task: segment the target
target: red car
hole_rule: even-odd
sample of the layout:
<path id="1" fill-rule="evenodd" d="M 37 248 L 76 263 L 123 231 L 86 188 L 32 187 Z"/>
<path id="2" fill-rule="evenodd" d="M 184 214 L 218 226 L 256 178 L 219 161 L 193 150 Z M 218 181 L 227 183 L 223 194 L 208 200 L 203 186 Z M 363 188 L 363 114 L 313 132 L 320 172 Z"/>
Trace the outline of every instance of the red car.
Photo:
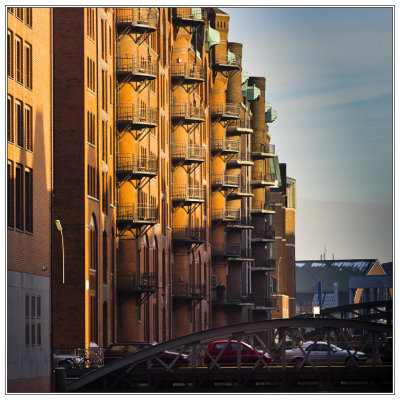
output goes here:
<path id="1" fill-rule="evenodd" d="M 211 343 L 208 348 L 203 358 L 204 362 L 207 366 L 211 365 L 213 361 L 210 356 L 215 360 L 219 355 L 222 350 L 223 352 L 217 363 L 220 365 L 237 365 L 237 355 L 238 345 L 240 345 L 240 351 L 241 363 L 244 365 L 252 365 L 256 363 L 259 358 L 259 355 L 262 355 L 262 359 L 268 364 L 272 359 L 268 353 L 258 350 L 246 343 L 232 340 L 226 348 L 228 340 L 218 340 Z M 258 365 L 263 366 L 262 360 Z"/>

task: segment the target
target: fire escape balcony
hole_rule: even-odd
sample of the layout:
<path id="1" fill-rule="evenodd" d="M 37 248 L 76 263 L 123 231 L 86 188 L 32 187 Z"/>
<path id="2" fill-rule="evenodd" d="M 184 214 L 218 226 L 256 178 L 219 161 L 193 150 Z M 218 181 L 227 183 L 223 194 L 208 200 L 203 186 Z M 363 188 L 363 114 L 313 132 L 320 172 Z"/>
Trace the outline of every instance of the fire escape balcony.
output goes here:
<path id="1" fill-rule="evenodd" d="M 156 79 L 158 74 L 158 63 L 147 59 L 143 59 L 139 60 L 136 56 L 126 56 L 124 57 L 116 57 L 116 72 L 117 78 L 119 82 L 152 80 Z"/>
<path id="2" fill-rule="evenodd" d="M 211 107 L 211 114 L 212 118 L 222 120 L 232 120 L 239 119 L 240 117 L 240 108 L 239 104 L 227 103 L 222 103 L 218 104 L 213 104 Z"/>
<path id="3" fill-rule="evenodd" d="M 176 242 L 183 242 L 191 244 L 194 243 L 204 243 L 206 239 L 206 231 L 204 227 L 200 227 L 178 226 L 173 226 L 172 231 L 172 240 Z"/>
<path id="4" fill-rule="evenodd" d="M 172 294 L 173 298 L 178 299 L 194 300 L 199 299 L 204 299 L 206 296 L 206 284 L 198 284 L 178 283 L 172 282 Z"/>
<path id="5" fill-rule="evenodd" d="M 120 182 L 122 181 L 134 179 L 140 179 L 144 177 L 155 177 L 158 172 L 158 159 L 156 156 L 144 157 L 139 157 L 133 154 L 126 153 L 117 155 L 117 162 L 116 169 L 117 177 Z"/>
<path id="6" fill-rule="evenodd" d="M 211 183 L 212 187 L 227 188 L 238 188 L 240 185 L 240 180 L 241 176 L 240 175 L 236 175 L 223 173 L 224 174 L 213 174 L 211 178 Z"/>
<path id="7" fill-rule="evenodd" d="M 251 152 L 253 160 L 254 159 L 261 159 L 275 156 L 275 145 L 261 142 L 253 141 L 252 146 Z"/>
<path id="8" fill-rule="evenodd" d="M 171 119 L 175 121 L 182 121 L 185 123 L 197 123 L 204 122 L 205 118 L 205 108 L 201 106 L 197 107 L 187 104 L 173 104 L 171 108 Z"/>
<path id="9" fill-rule="evenodd" d="M 116 24 L 118 31 L 125 31 L 129 28 L 129 31 L 140 33 L 147 32 L 153 32 L 157 30 L 158 22 L 159 17 L 158 10 L 153 8 L 149 9 L 143 8 L 116 8 Z"/>
<path id="10" fill-rule="evenodd" d="M 174 22 L 184 26 L 189 26 L 204 25 L 206 16 L 205 17 L 205 12 L 204 8 L 192 8 L 187 7 L 183 8 L 173 8 L 173 18 Z"/>
<path id="11" fill-rule="evenodd" d="M 275 202 L 269 201 L 265 201 L 253 200 L 251 206 L 251 214 L 274 214 L 275 212 Z"/>
<path id="12" fill-rule="evenodd" d="M 275 185 L 276 176 L 275 173 L 265 172 L 253 172 L 252 175 L 251 184 L 256 187 L 260 187 L 273 186 Z"/>
<path id="13" fill-rule="evenodd" d="M 152 128 L 156 127 L 158 122 L 158 108 L 141 108 L 136 105 L 132 103 L 125 103 L 117 106 L 117 124 L 119 128 L 135 129 Z"/>
<path id="14" fill-rule="evenodd" d="M 227 134 L 236 134 L 247 133 L 251 133 L 254 131 L 251 127 L 251 121 L 250 117 L 246 116 L 245 118 L 241 118 L 236 120 L 234 120 L 230 123 L 229 124 L 226 129 Z"/>
<path id="15" fill-rule="evenodd" d="M 249 185 L 243 184 L 242 184 L 238 186 L 237 190 L 233 191 L 229 193 L 228 194 L 229 199 L 235 198 L 254 197 L 254 194 L 252 193 L 250 188 Z"/>
<path id="16" fill-rule="evenodd" d="M 222 208 L 224 209 L 218 209 L 212 210 L 211 217 L 212 221 L 223 221 L 227 222 L 240 221 L 241 217 L 241 213 L 240 209 L 226 208 Z"/>
<path id="17" fill-rule="evenodd" d="M 276 260 L 274 259 L 269 259 L 265 257 L 261 262 L 257 262 L 253 265 L 251 266 L 251 270 L 254 271 L 263 271 L 267 272 L 268 271 L 275 271 L 276 269 Z"/>
<path id="18" fill-rule="evenodd" d="M 226 226 L 225 230 L 244 229 L 253 229 L 254 227 L 251 221 L 248 217 L 243 217 L 236 220 L 230 221 Z"/>
<path id="19" fill-rule="evenodd" d="M 268 227 L 259 228 L 255 228 L 253 231 L 251 242 L 259 242 L 263 243 L 267 242 L 271 242 L 275 241 L 276 237 L 274 228 L 271 226 L 266 226 Z"/>
<path id="20" fill-rule="evenodd" d="M 204 146 L 183 144 L 173 144 L 171 147 L 171 155 L 172 161 L 176 162 L 191 163 L 200 163 L 205 162 L 206 156 L 206 149 Z"/>
<path id="21" fill-rule="evenodd" d="M 214 54 L 213 61 L 213 65 L 214 69 L 218 70 L 229 71 L 236 70 L 240 70 L 241 66 L 241 58 L 240 56 L 235 54 L 229 51 L 226 53 L 220 53 Z"/>
<path id="22" fill-rule="evenodd" d="M 262 311 L 273 310 L 277 308 L 277 299 L 276 297 L 272 297 L 260 299 L 259 300 L 256 296 L 254 299 L 254 303 L 253 310 L 258 311 Z"/>
<path id="23" fill-rule="evenodd" d="M 158 208 L 154 206 L 150 206 L 146 204 L 122 203 L 117 203 L 117 225 L 119 230 L 125 229 L 129 229 L 129 227 L 139 227 L 147 225 L 155 225 L 158 221 Z"/>
<path id="24" fill-rule="evenodd" d="M 224 305 L 243 305 L 254 304 L 253 294 L 246 294 L 239 291 L 228 290 L 223 293 L 218 293 L 215 289 L 211 293 L 211 299 L 213 304 Z"/>
<path id="25" fill-rule="evenodd" d="M 240 242 L 236 243 L 214 242 L 211 245 L 212 256 L 217 257 L 225 257 L 229 258 L 233 257 L 234 258 L 241 257 L 242 253 L 241 244 Z"/>
<path id="26" fill-rule="evenodd" d="M 173 186 L 172 195 L 172 202 L 180 202 L 188 204 L 191 203 L 204 203 L 206 196 L 206 192 L 205 188 L 194 186 Z"/>
<path id="27" fill-rule="evenodd" d="M 117 292 L 140 293 L 148 292 L 152 293 L 158 290 L 157 274 L 152 273 L 125 272 L 127 273 L 117 273 Z"/>
<path id="28" fill-rule="evenodd" d="M 173 81 L 185 83 L 189 84 L 192 83 L 201 83 L 205 81 L 206 71 L 205 67 L 197 65 L 192 65 L 185 63 L 172 63 L 171 66 L 171 78 Z"/>
<path id="29" fill-rule="evenodd" d="M 252 161 L 251 154 L 250 152 L 246 152 L 242 151 L 242 152 L 232 155 L 227 162 L 228 165 L 232 167 L 250 166 L 254 165 L 254 162 Z"/>
<path id="30" fill-rule="evenodd" d="M 223 155 L 230 154 L 236 154 L 240 152 L 240 141 L 237 139 L 233 139 L 221 138 L 219 139 L 212 139 L 211 144 L 211 151 L 214 153 L 225 154 Z"/>

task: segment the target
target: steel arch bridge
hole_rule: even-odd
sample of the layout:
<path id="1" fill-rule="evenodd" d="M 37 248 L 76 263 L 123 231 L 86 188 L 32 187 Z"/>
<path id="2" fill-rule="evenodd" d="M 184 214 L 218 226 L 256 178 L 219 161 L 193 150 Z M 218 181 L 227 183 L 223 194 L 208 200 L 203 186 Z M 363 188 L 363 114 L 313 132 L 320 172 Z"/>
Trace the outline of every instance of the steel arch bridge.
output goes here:
<path id="1" fill-rule="evenodd" d="M 392 391 L 392 366 L 379 364 L 378 349 L 379 341 L 392 334 L 392 327 L 388 325 L 361 321 L 326 318 L 296 318 L 248 322 L 199 332 L 174 339 L 137 352 L 117 360 L 85 375 L 67 385 L 67 392 L 209 392 L 225 391 L 240 392 L 303 391 L 312 387 L 348 391 L 358 382 L 355 392 L 364 389 L 368 391 Z M 350 365 L 334 365 L 329 352 L 327 365 L 320 366 L 305 358 L 302 365 L 287 364 L 285 354 L 289 340 L 298 346 L 310 331 L 319 333 L 311 340 L 324 340 L 332 344 L 342 341 L 347 343 Z M 213 357 L 207 352 L 208 343 L 218 339 L 227 339 L 228 345 L 232 340 L 243 341 L 251 344 L 262 351 L 253 365 L 242 365 L 238 349 L 235 365 L 224 366 L 220 359 L 221 354 Z M 356 329 L 366 332 L 364 339 L 354 354 L 350 351 L 352 347 L 345 332 L 350 329 Z M 358 364 L 355 356 L 372 342 L 372 355 L 366 366 Z M 175 358 L 167 363 L 160 359 L 160 353 L 173 350 L 177 353 Z M 180 354 L 188 354 L 188 365 L 179 365 Z M 267 351 L 272 359 L 271 363 L 266 363 L 262 356 Z M 204 361 L 204 354 L 209 355 L 211 361 L 206 365 Z M 364 386 L 360 388 L 360 381 Z"/>

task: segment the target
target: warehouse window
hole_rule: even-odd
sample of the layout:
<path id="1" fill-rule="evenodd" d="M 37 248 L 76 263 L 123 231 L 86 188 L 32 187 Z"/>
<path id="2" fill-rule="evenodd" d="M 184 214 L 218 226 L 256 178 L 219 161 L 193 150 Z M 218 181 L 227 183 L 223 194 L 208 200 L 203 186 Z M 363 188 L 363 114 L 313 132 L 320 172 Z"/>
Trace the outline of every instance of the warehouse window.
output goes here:
<path id="1" fill-rule="evenodd" d="M 15 40 L 16 42 L 16 78 L 18 82 L 22 84 L 23 82 L 23 67 L 24 69 L 23 60 L 23 48 L 22 39 L 18 37 L 17 36 Z"/>
<path id="2" fill-rule="evenodd" d="M 12 78 L 14 77 L 14 45 L 13 32 L 9 31 L 8 30 L 7 47 L 7 72 L 9 77 Z"/>
<path id="3" fill-rule="evenodd" d="M 24 193 L 23 186 L 23 169 L 22 165 L 18 164 L 17 163 L 16 168 L 15 180 L 16 186 L 16 228 L 22 231 L 24 227 L 23 224 L 23 197 Z"/>
<path id="4" fill-rule="evenodd" d="M 8 161 L 7 168 L 7 195 L 8 193 L 7 202 L 7 206 L 8 210 L 7 217 L 8 227 L 14 228 L 14 186 L 13 163 L 10 161 Z"/>
<path id="5" fill-rule="evenodd" d="M 32 233 L 33 231 L 33 174 L 31 169 L 27 168 L 25 170 L 25 231 Z"/>
<path id="6" fill-rule="evenodd" d="M 21 147 L 24 147 L 24 125 L 23 120 L 24 122 L 23 113 L 23 106 L 21 102 L 17 100 L 15 104 L 16 108 L 16 125 L 17 141 L 17 145 Z"/>
<path id="7" fill-rule="evenodd" d="M 32 89 L 32 47 L 29 43 L 25 43 L 25 84 L 27 88 Z"/>
<path id="8" fill-rule="evenodd" d="M 30 27 L 32 27 L 33 26 L 32 21 L 32 8 L 26 8 L 26 24 Z"/>
<path id="9" fill-rule="evenodd" d="M 14 140 L 14 105 L 13 98 L 12 96 L 8 96 L 7 103 L 7 135 L 8 141 L 12 143 Z"/>
<path id="10" fill-rule="evenodd" d="M 32 151 L 33 151 L 33 126 L 32 109 L 29 105 L 25 105 L 25 117 L 24 121 L 25 127 L 25 137 L 25 141 L 26 149 Z"/>
<path id="11" fill-rule="evenodd" d="M 17 7 L 16 10 L 16 17 L 22 21 L 23 21 L 23 13 L 24 9 L 20 7 Z"/>

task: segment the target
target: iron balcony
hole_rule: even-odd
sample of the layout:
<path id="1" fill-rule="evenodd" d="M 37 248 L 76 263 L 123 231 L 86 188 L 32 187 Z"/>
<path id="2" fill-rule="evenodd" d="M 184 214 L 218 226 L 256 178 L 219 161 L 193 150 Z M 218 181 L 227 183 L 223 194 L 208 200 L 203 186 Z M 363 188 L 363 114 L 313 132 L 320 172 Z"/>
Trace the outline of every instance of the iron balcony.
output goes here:
<path id="1" fill-rule="evenodd" d="M 236 221 L 240 221 L 241 215 L 241 211 L 240 209 L 228 208 L 225 208 L 221 209 L 212 209 L 211 219 L 214 221 L 225 221 L 229 222 Z"/>
<path id="2" fill-rule="evenodd" d="M 251 242 L 270 242 L 275 241 L 275 230 L 270 226 L 266 227 L 260 228 L 255 228 L 253 231 Z"/>
<path id="3" fill-rule="evenodd" d="M 120 292 L 124 291 L 125 292 L 139 293 L 148 292 L 154 292 L 158 289 L 158 285 L 157 274 L 153 273 L 124 272 L 117 274 L 117 290 Z"/>
<path id="4" fill-rule="evenodd" d="M 240 108 L 239 104 L 227 103 L 222 103 L 218 104 L 213 104 L 211 107 L 211 115 L 213 118 L 225 120 L 235 119 L 239 119 L 240 115 Z"/>
<path id="5" fill-rule="evenodd" d="M 264 272 L 271 271 L 275 271 L 276 269 L 276 260 L 274 259 L 268 259 L 265 257 L 261 262 L 257 262 L 253 265 L 251 266 L 251 270 L 254 271 L 266 271 Z"/>
<path id="6" fill-rule="evenodd" d="M 156 156 L 144 157 L 139 157 L 133 154 L 125 153 L 117 155 L 117 175 L 120 180 L 128 175 L 130 178 L 153 177 L 157 175 L 158 171 L 158 160 Z"/>
<path id="7" fill-rule="evenodd" d="M 255 164 L 252 160 L 251 153 L 242 151 L 240 153 L 234 154 L 230 157 L 227 163 L 228 165 L 241 167 L 242 166 L 251 166 Z"/>
<path id="8" fill-rule="evenodd" d="M 276 177 L 275 173 L 267 172 L 253 172 L 251 181 L 251 185 L 260 187 L 267 186 L 273 186 L 275 183 Z"/>
<path id="9" fill-rule="evenodd" d="M 253 229 L 254 227 L 250 219 L 246 217 L 242 217 L 244 218 L 240 218 L 237 220 L 229 221 L 229 223 L 227 224 L 225 229 L 227 230 L 236 229 Z"/>
<path id="10" fill-rule="evenodd" d="M 265 201 L 253 200 L 251 206 L 251 213 L 254 214 L 274 214 L 275 212 L 275 202 L 269 201 Z"/>
<path id="11" fill-rule="evenodd" d="M 226 129 L 227 134 L 249 133 L 253 132 L 252 128 L 251 127 L 251 121 L 250 117 L 246 116 L 246 117 L 235 120 L 232 120 L 229 124 Z"/>
<path id="12" fill-rule="evenodd" d="M 172 296 L 175 298 L 186 299 L 190 300 L 195 299 L 202 299 L 206 297 L 206 284 L 194 284 L 182 283 L 178 283 L 172 282 Z"/>
<path id="13" fill-rule="evenodd" d="M 127 126 L 132 129 L 140 129 L 148 127 L 149 128 L 156 127 L 158 122 L 158 108 L 141 108 L 136 105 L 132 103 L 125 103 L 117 106 L 117 123 L 120 128 Z"/>
<path id="14" fill-rule="evenodd" d="M 257 142 L 257 140 L 253 141 L 251 151 L 253 160 L 254 159 L 260 159 L 270 157 L 274 157 L 275 155 L 275 145 L 262 142 Z"/>
<path id="15" fill-rule="evenodd" d="M 195 186 L 173 186 L 172 196 L 172 200 L 176 202 L 195 203 L 201 203 L 205 202 L 206 192 L 205 188 Z"/>
<path id="16" fill-rule="evenodd" d="M 158 72 L 158 62 L 145 59 L 139 59 L 134 56 L 127 56 L 125 57 L 117 57 L 116 62 L 116 74 L 119 81 L 135 81 L 152 80 L 157 78 Z"/>
<path id="17" fill-rule="evenodd" d="M 212 256 L 225 257 L 239 257 L 242 255 L 241 248 L 241 243 L 233 243 L 217 242 L 213 242 L 211 247 L 212 255 Z"/>
<path id="18" fill-rule="evenodd" d="M 239 291 L 227 290 L 221 295 L 217 295 L 217 293 L 214 289 L 211 293 L 211 299 L 214 304 L 223 305 L 240 305 L 253 304 L 254 302 L 253 294 L 246 294 Z"/>
<path id="19" fill-rule="evenodd" d="M 254 197 L 254 195 L 251 191 L 249 185 L 244 184 L 238 186 L 237 190 L 236 190 L 232 192 L 227 195 L 230 198 L 237 198 L 250 197 Z"/>
<path id="20" fill-rule="evenodd" d="M 218 70 L 228 70 L 226 71 L 235 70 L 239 70 L 241 67 L 241 58 L 240 56 L 233 53 L 217 53 L 216 55 L 214 51 L 213 63 L 213 67 Z M 229 55 L 230 54 L 233 56 L 229 57 Z"/>
<path id="21" fill-rule="evenodd" d="M 276 309 L 277 307 L 277 298 L 273 297 L 270 297 L 266 299 L 260 299 L 256 297 L 255 296 L 254 301 L 253 310 L 257 311 L 258 310 L 263 311 Z"/>
<path id="22" fill-rule="evenodd" d="M 179 144 L 173 144 L 171 147 L 171 157 L 173 161 L 181 162 L 194 163 L 204 162 L 206 158 L 206 147 L 197 145 Z"/>
<path id="23" fill-rule="evenodd" d="M 158 208 L 154 206 L 150 206 L 146 204 L 122 203 L 117 203 L 117 222 L 119 229 L 127 225 L 134 225 L 138 226 L 143 225 L 155 225 L 158 221 Z"/>
<path id="24" fill-rule="evenodd" d="M 236 175 L 223 173 L 224 174 L 213 174 L 211 178 L 211 182 L 212 186 L 216 187 L 229 188 L 238 188 L 240 185 L 240 180 L 241 176 L 240 175 Z"/>
<path id="25" fill-rule="evenodd" d="M 240 141 L 237 139 L 233 139 L 222 138 L 218 139 L 212 139 L 211 144 L 211 151 L 214 153 L 228 154 L 232 154 L 239 153 L 240 151 Z"/>
<path id="26" fill-rule="evenodd" d="M 141 33 L 144 32 L 152 32 L 157 30 L 159 15 L 157 8 L 116 8 L 116 25 L 119 32 L 124 32 L 129 31 Z"/>
<path id="27" fill-rule="evenodd" d="M 206 70 L 204 66 L 198 65 L 192 64 L 192 65 L 185 63 L 173 63 L 170 70 L 171 72 L 171 79 L 178 82 L 189 83 L 199 83 L 204 82 L 206 74 Z"/>
<path id="28" fill-rule="evenodd" d="M 173 18 L 175 22 L 184 25 L 194 26 L 197 25 L 205 25 L 205 12 L 204 8 L 194 8 L 186 7 L 184 8 L 173 8 Z"/>
<path id="29" fill-rule="evenodd" d="M 172 104 L 171 111 L 171 118 L 174 120 L 180 120 L 189 123 L 204 122 L 205 118 L 205 108 L 201 106 L 198 107 L 187 104 Z"/>
<path id="30" fill-rule="evenodd" d="M 206 231 L 204 227 L 200 227 L 178 226 L 173 226 L 172 231 L 172 241 L 192 243 L 204 243 L 206 239 Z"/>

